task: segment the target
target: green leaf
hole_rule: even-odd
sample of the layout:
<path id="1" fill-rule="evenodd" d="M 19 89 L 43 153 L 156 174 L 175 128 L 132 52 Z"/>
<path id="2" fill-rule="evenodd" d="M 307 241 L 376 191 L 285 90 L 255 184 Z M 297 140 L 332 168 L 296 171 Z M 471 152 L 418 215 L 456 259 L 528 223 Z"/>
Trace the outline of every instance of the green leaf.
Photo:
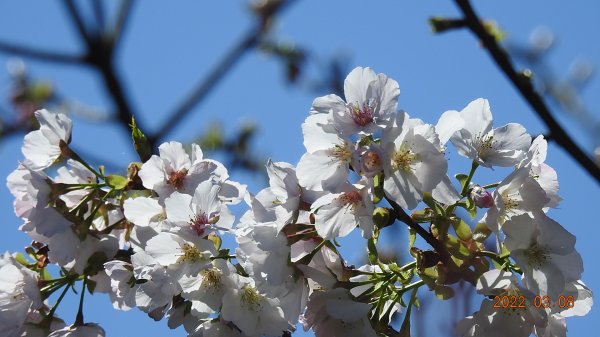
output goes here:
<path id="1" fill-rule="evenodd" d="M 390 211 L 385 208 L 379 207 L 374 210 L 372 218 L 373 218 L 373 221 L 376 226 L 376 228 L 383 228 L 389 225 L 390 223 Z"/>
<path id="2" fill-rule="evenodd" d="M 417 235 L 416 234 L 415 230 L 409 228 L 409 250 L 413 247 L 416 240 Z"/>
<path id="3" fill-rule="evenodd" d="M 410 318 L 413 305 L 417 299 L 416 295 L 417 293 L 418 288 L 416 288 L 412 290 L 410 301 L 402 324 L 398 335 L 400 337 L 410 337 Z"/>
<path id="4" fill-rule="evenodd" d="M 445 286 L 440 285 L 436 287 L 434 291 L 437 298 L 441 299 L 442 300 L 446 300 L 452 298 L 454 295 L 454 291 L 452 288 Z"/>
<path id="5" fill-rule="evenodd" d="M 24 266 L 27 266 L 29 263 L 26 258 L 22 253 L 18 252 L 17 253 L 15 257 L 15 260 L 19 263 Z"/>
<path id="6" fill-rule="evenodd" d="M 377 264 L 378 260 L 378 254 L 377 249 L 375 244 L 375 240 L 376 239 L 372 238 L 368 240 L 367 249 L 368 247 L 368 258 L 370 263 L 373 264 Z"/>
<path id="7" fill-rule="evenodd" d="M 470 258 L 472 254 L 471 253 L 468 249 L 462 242 L 458 240 L 458 238 L 452 235 L 448 235 L 447 238 L 446 245 L 448 249 L 456 259 L 465 260 Z"/>
<path id="8" fill-rule="evenodd" d="M 129 181 L 127 178 L 119 175 L 110 175 L 105 177 L 105 180 L 108 185 L 113 188 L 117 190 L 121 190 L 125 188 L 128 185 Z"/>
<path id="9" fill-rule="evenodd" d="M 462 219 L 458 218 L 453 221 L 452 224 L 456 234 L 461 240 L 468 241 L 472 238 L 472 234 L 470 226 L 465 222 Z"/>
<path id="10" fill-rule="evenodd" d="M 374 183 L 373 195 L 374 194 L 373 198 L 373 202 L 374 204 L 378 204 L 382 199 L 384 199 L 385 194 L 383 187 L 383 174 L 378 174 L 380 175 L 376 175 L 373 179 Z"/>
<path id="11" fill-rule="evenodd" d="M 456 174 L 455 177 L 459 182 L 462 190 L 463 187 L 464 189 L 464 185 L 468 178 L 468 175 L 464 174 Z"/>
<path id="12" fill-rule="evenodd" d="M 222 243 L 222 239 L 217 235 L 214 235 L 212 232 L 211 234 L 207 236 L 207 239 L 212 242 L 213 242 L 214 247 L 218 250 L 220 249 Z"/>
<path id="13" fill-rule="evenodd" d="M 41 278 L 44 280 L 48 280 L 52 279 L 52 276 L 47 269 L 48 268 L 43 268 L 40 273 Z"/>
<path id="14" fill-rule="evenodd" d="M 131 125 L 130 126 L 132 130 L 132 134 L 133 146 L 141 161 L 144 162 L 151 158 L 152 152 L 149 141 L 142 131 L 136 125 L 134 117 L 132 117 Z"/>
<path id="15" fill-rule="evenodd" d="M 437 209 L 436 205 L 436 201 L 434 199 L 431 194 L 426 192 L 423 196 L 423 202 L 433 210 L 435 210 Z"/>
<path id="16" fill-rule="evenodd" d="M 93 294 L 98 283 L 88 278 L 86 281 L 86 287 L 89 293 L 92 294 Z"/>

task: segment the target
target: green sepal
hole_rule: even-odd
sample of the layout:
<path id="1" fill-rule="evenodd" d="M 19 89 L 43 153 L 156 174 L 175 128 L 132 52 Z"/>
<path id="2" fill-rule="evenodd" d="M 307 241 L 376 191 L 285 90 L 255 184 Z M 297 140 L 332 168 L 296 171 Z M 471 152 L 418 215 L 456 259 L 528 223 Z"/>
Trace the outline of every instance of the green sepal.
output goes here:
<path id="1" fill-rule="evenodd" d="M 451 287 L 440 285 L 439 285 L 434 288 L 435 295 L 438 299 L 445 300 L 449 299 L 453 297 L 454 297 L 454 291 Z"/>
<path id="2" fill-rule="evenodd" d="M 461 190 L 463 190 L 466 182 L 467 182 L 468 178 L 468 175 L 466 174 L 458 173 L 460 174 L 456 174 L 455 177 L 459 182 L 461 187 Z"/>
<path id="3" fill-rule="evenodd" d="M 373 177 L 374 186 L 373 191 L 373 204 L 378 204 L 385 196 L 385 194 L 383 186 L 383 174 L 379 174 Z"/>
<path id="4" fill-rule="evenodd" d="M 413 247 L 416 240 L 417 235 L 415 230 L 411 228 L 409 228 L 409 237 L 408 235 L 409 241 L 409 252 L 412 247 Z"/>
<path id="5" fill-rule="evenodd" d="M 132 131 L 132 135 L 133 145 L 135 150 L 139 157 L 142 162 L 149 160 L 152 154 L 152 150 L 149 142 L 147 138 L 141 130 L 136 125 L 134 117 L 132 118 L 130 126 Z"/>
<path id="6" fill-rule="evenodd" d="M 472 232 L 470 226 L 460 218 L 457 218 L 452 221 L 452 225 L 456 234 L 460 239 L 464 241 L 468 241 L 471 240 L 472 236 Z"/>
<path id="7" fill-rule="evenodd" d="M 118 175 L 109 175 L 105 177 L 105 179 L 106 183 L 112 188 L 116 190 L 121 190 L 126 188 L 129 182 L 129 180 L 125 177 Z"/>
<path id="8" fill-rule="evenodd" d="M 376 246 L 376 239 L 374 238 L 370 238 L 367 242 L 368 256 L 369 262 L 372 264 L 377 264 L 378 262 L 378 254 Z"/>

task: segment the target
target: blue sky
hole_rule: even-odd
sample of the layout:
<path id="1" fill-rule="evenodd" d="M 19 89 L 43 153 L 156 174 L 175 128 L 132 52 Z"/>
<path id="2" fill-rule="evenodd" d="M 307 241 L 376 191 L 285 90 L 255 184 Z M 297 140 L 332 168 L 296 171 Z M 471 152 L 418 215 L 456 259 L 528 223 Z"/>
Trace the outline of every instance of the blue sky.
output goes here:
<path id="1" fill-rule="evenodd" d="M 321 63 L 338 54 L 347 59 L 348 71 L 356 66 L 369 66 L 398 80 L 401 92 L 398 106 L 426 122 L 435 123 L 442 112 L 452 109 L 460 110 L 474 98 L 489 98 L 496 127 L 512 121 L 523 124 L 531 134 L 545 133 L 545 128 L 468 31 L 458 31 L 436 36 L 431 33 L 426 20 L 432 15 L 455 16 L 458 12 L 451 1 L 328 1 L 306 0 L 297 2 L 275 22 L 273 36 L 307 48 Z M 137 115 L 153 130 L 162 124 L 167 114 L 253 24 L 246 1 L 183 1 L 172 3 L 146 1 L 136 5 L 116 61 Z M 254 144 L 257 152 L 278 161 L 297 162 L 303 151 L 300 127 L 316 94 L 286 83 L 282 65 L 262 52 L 249 52 L 202 102 L 166 139 L 188 142 L 215 119 L 231 130 L 246 121 L 255 121 L 260 132 Z M 555 30 L 559 43 L 548 59 L 557 72 L 564 74 L 575 58 L 584 57 L 600 66 L 599 23 L 597 19 L 600 3 L 592 0 L 571 2 L 527 1 L 512 0 L 500 2 L 476 2 L 476 8 L 482 17 L 495 19 L 508 34 L 509 41 L 526 42 L 531 31 L 542 24 Z M 596 211 L 600 186 L 575 164 L 563 150 L 550 142 L 547 162 L 558 172 L 563 203 L 549 214 L 578 237 L 577 248 L 583 257 L 585 266 L 584 281 L 593 289 L 600 289 L 600 270 L 595 262 L 597 242 L 600 232 Z M 17 42 L 31 46 L 75 53 L 83 48 L 59 2 L 0 2 L 0 40 Z M 53 81 L 61 94 L 93 106 L 110 109 L 110 103 L 97 74 L 87 68 L 52 64 L 31 60 L 27 65 L 32 75 Z M 133 159 L 130 141 L 116 125 L 94 124 L 75 117 L 73 144 L 124 167 Z M 104 325 L 108 336 L 165 336 L 169 331 L 165 322 L 155 323 L 137 310 L 127 313 L 115 312 L 104 295 L 99 295 L 86 304 L 86 318 Z M 0 190 L 0 209 L 4 231 L 0 238 L 0 250 L 20 251 L 29 239 L 17 229 L 21 222 L 12 213 L 12 197 L 3 186 Z M 7 177 L 22 157 L 19 149 L 23 138 L 21 134 L 0 142 L 0 177 Z M 587 316 L 568 320 L 569 336 L 581 336 L 600 327 L 596 309 Z M 558 119 L 585 149 L 591 150 L 590 140 L 577 124 L 560 114 Z M 600 81 L 595 77 L 581 95 L 590 107 L 600 109 Z M 468 164 L 455 154 L 450 157 L 452 174 L 468 170 Z M 234 173 L 234 178 L 250 183 L 250 191 L 261 189 L 260 180 Z M 5 93 L 9 88 L 8 74 L 0 71 L 0 90 Z M 437 322 L 450 307 L 443 307 L 427 317 Z M 69 306 L 59 314 L 71 322 L 76 310 Z M 322 76 L 314 65 L 309 72 L 312 77 Z M 0 64 L 5 64 L 9 57 L 1 53 Z"/>

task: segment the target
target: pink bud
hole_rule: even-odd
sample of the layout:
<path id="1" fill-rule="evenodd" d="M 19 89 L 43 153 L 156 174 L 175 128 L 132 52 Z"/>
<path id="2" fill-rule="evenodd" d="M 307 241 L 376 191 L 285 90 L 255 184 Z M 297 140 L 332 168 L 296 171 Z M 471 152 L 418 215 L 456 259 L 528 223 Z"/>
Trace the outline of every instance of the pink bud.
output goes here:
<path id="1" fill-rule="evenodd" d="M 478 207 L 483 208 L 489 208 L 493 206 L 494 204 L 494 200 L 491 194 L 485 189 L 478 185 L 475 185 L 471 190 L 470 195 L 472 199 Z"/>

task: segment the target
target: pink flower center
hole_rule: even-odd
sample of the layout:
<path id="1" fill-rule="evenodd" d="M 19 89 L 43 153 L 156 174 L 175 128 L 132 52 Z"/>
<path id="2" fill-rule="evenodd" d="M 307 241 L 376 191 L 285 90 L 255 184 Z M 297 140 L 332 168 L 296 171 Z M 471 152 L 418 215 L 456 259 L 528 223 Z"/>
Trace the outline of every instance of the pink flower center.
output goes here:
<path id="1" fill-rule="evenodd" d="M 194 219 L 191 220 L 190 225 L 191 229 L 195 231 L 198 236 L 202 236 L 204 233 L 207 224 L 210 224 L 208 217 L 205 213 L 201 213 L 196 215 Z"/>
<path id="2" fill-rule="evenodd" d="M 357 104 L 348 104 L 348 110 L 354 122 L 358 125 L 363 127 L 373 122 L 373 114 L 375 106 L 370 100 L 368 103 L 363 105 L 361 109 Z"/>
<path id="3" fill-rule="evenodd" d="M 347 204 L 354 205 L 361 201 L 363 199 L 358 191 L 353 191 L 351 192 L 346 192 L 342 194 L 339 198 L 339 199 L 343 204 Z"/>
<path id="4" fill-rule="evenodd" d="M 187 174 L 187 169 L 183 169 L 179 171 L 174 171 L 169 174 L 168 180 L 168 184 L 169 184 L 175 188 L 175 190 L 182 190 L 184 181 Z"/>
<path id="5" fill-rule="evenodd" d="M 380 157 L 378 153 L 374 151 L 367 151 L 367 152 L 363 154 L 362 158 L 363 164 L 364 169 L 368 172 L 376 172 L 381 171 L 382 166 L 382 162 Z"/>

